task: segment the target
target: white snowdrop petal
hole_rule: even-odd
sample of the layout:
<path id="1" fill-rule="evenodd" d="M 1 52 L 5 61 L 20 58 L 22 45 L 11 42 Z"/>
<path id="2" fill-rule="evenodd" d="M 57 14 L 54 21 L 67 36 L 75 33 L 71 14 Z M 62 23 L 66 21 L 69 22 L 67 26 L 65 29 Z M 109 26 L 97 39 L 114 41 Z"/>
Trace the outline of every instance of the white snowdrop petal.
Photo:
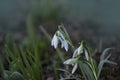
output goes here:
<path id="1" fill-rule="evenodd" d="M 78 63 L 77 65 L 76 63 L 72 70 L 72 75 L 77 69 Z"/>
<path id="2" fill-rule="evenodd" d="M 68 45 L 67 41 L 64 41 L 64 47 L 67 52 L 68 50 Z"/>
<path id="3" fill-rule="evenodd" d="M 57 48 L 58 44 L 58 40 L 57 36 L 55 36 L 54 43 L 54 48 Z"/>
<path id="4" fill-rule="evenodd" d="M 85 48 L 85 56 L 87 60 L 89 60 L 89 56 L 87 50 Z"/>
<path id="5" fill-rule="evenodd" d="M 78 55 L 80 55 L 83 51 L 83 46 L 82 43 L 78 49 Z"/>
<path id="6" fill-rule="evenodd" d="M 59 40 L 58 39 L 56 35 L 56 33 L 53 37 L 51 44 L 54 48 L 57 48 Z"/>
<path id="7" fill-rule="evenodd" d="M 76 60 L 77 59 L 69 59 L 65 61 L 64 64 L 74 64 Z"/>
<path id="8" fill-rule="evenodd" d="M 52 46 L 54 46 L 54 38 L 53 36 L 51 43 Z"/>

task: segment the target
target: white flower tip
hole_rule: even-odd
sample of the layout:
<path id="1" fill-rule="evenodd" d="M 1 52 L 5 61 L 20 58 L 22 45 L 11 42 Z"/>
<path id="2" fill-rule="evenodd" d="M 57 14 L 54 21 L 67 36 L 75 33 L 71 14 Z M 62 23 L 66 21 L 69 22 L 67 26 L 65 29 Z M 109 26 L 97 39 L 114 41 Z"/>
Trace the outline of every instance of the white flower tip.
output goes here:
<path id="1" fill-rule="evenodd" d="M 68 51 L 68 44 L 66 40 L 65 39 L 62 43 L 62 44 L 66 51 Z"/>
<path id="2" fill-rule="evenodd" d="M 67 60 L 62 64 L 70 64 L 70 62 L 71 61 Z"/>
<path id="3" fill-rule="evenodd" d="M 83 45 L 82 43 L 78 49 L 78 55 L 82 53 L 83 53 Z"/>
<path id="4" fill-rule="evenodd" d="M 77 71 L 77 66 L 78 66 L 76 63 L 72 70 L 72 74 L 75 73 L 76 69 Z"/>
<path id="5" fill-rule="evenodd" d="M 58 39 L 56 35 L 56 33 L 53 37 L 52 42 L 51 40 L 51 45 L 55 48 L 57 48 L 59 40 Z"/>
<path id="6" fill-rule="evenodd" d="M 85 48 L 85 54 L 86 60 L 89 60 L 89 56 L 87 50 Z"/>
<path id="7" fill-rule="evenodd" d="M 72 64 L 77 60 L 75 59 L 69 59 L 65 61 L 64 64 Z"/>
<path id="8" fill-rule="evenodd" d="M 65 64 L 66 64 L 66 60 L 65 62 L 62 63 Z"/>
<path id="9" fill-rule="evenodd" d="M 65 45 L 65 50 L 68 51 L 68 43 L 66 47 Z"/>

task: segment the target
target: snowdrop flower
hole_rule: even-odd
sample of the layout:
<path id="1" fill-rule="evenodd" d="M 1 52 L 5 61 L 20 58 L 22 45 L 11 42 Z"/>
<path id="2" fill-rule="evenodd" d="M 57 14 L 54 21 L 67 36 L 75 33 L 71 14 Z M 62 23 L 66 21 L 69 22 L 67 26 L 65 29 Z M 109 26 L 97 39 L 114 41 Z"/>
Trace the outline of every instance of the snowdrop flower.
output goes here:
<path id="1" fill-rule="evenodd" d="M 73 59 L 69 59 L 64 62 L 64 64 L 68 64 L 69 66 L 69 64 L 74 66 L 72 70 L 72 74 L 76 71 L 78 66 L 77 59 L 78 58 L 71 58 Z"/>
<path id="2" fill-rule="evenodd" d="M 75 58 L 81 54 L 84 53 L 86 60 L 89 60 L 89 57 L 87 49 L 85 49 L 85 48 L 82 43 L 74 52 L 73 54 L 73 58 Z"/>
<path id="3" fill-rule="evenodd" d="M 64 48 L 67 52 L 68 50 L 68 43 L 64 36 L 63 35 L 60 31 L 57 32 L 60 42 L 61 40 L 61 48 Z"/>
<path id="4" fill-rule="evenodd" d="M 76 61 L 76 59 L 74 58 L 72 58 L 67 60 L 63 63 L 66 64 L 72 64 L 73 65 Z"/>
<path id="5" fill-rule="evenodd" d="M 53 48 L 57 48 L 59 41 L 61 42 L 61 48 L 64 48 L 67 52 L 68 50 L 68 43 L 64 36 L 63 35 L 60 31 L 57 31 L 54 36 L 52 40 L 51 45 L 55 47 Z"/>
<path id="6" fill-rule="evenodd" d="M 84 48 L 82 43 L 74 52 L 73 54 L 73 58 L 74 58 L 83 53 L 83 50 Z"/>
<path id="7" fill-rule="evenodd" d="M 61 48 L 64 48 L 67 52 L 68 50 L 68 44 L 66 40 L 63 40 L 61 43 Z"/>
<path id="8" fill-rule="evenodd" d="M 59 41 L 58 36 L 57 38 L 56 33 L 53 37 L 52 42 L 51 40 L 51 45 L 55 48 L 57 48 Z"/>

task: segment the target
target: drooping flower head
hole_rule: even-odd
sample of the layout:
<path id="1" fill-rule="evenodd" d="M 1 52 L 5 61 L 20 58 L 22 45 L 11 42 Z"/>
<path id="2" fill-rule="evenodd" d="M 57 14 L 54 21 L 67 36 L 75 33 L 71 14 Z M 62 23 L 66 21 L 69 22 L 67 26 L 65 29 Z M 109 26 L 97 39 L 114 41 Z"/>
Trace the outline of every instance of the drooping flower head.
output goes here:
<path id="1" fill-rule="evenodd" d="M 57 38 L 56 33 L 53 37 L 52 42 L 51 40 L 51 45 L 55 48 L 57 48 L 59 41 L 58 36 Z"/>
<path id="2" fill-rule="evenodd" d="M 90 59 L 89 58 L 89 55 L 87 50 L 84 45 L 82 41 L 80 45 L 76 50 L 75 50 L 72 57 L 74 58 L 78 56 L 79 56 L 84 53 L 86 60 Z"/>
<path id="3" fill-rule="evenodd" d="M 73 54 L 73 58 L 74 58 L 83 53 L 83 48 L 84 50 L 83 45 L 82 43 L 74 52 Z"/>
<path id="4" fill-rule="evenodd" d="M 78 67 L 78 65 L 77 61 L 78 63 L 77 58 L 72 58 L 67 60 L 63 63 L 65 64 L 74 66 L 72 70 L 72 74 L 76 71 Z"/>
<path id="5" fill-rule="evenodd" d="M 64 48 L 67 52 L 68 50 L 68 46 L 69 48 L 68 43 L 68 41 L 67 41 L 62 33 L 61 31 L 60 33 L 59 29 L 54 35 L 52 41 L 51 40 L 51 45 L 55 48 L 57 48 L 60 41 L 61 45 L 61 48 Z"/>

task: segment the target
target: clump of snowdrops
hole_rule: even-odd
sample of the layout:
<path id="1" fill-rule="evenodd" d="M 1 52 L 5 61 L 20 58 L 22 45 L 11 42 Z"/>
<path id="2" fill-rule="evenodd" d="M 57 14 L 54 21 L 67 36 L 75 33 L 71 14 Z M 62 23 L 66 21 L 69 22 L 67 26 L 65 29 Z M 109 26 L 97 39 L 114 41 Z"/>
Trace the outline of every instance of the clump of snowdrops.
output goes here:
<path id="1" fill-rule="evenodd" d="M 111 55 L 111 54 L 107 52 L 113 48 L 106 48 L 102 53 L 100 57 L 100 60 L 98 64 L 97 62 L 94 58 L 93 56 L 95 55 L 92 53 L 91 54 L 90 48 L 91 47 L 87 45 L 85 41 L 80 41 L 78 48 L 75 48 L 75 47 L 72 42 L 69 36 L 69 35 L 66 30 L 63 24 L 62 24 L 58 26 L 58 30 L 55 33 L 52 39 L 51 44 L 55 49 L 57 48 L 59 44 L 61 44 L 61 48 L 64 48 L 67 53 L 70 47 L 71 48 L 73 49 L 73 53 L 72 57 L 64 61 L 63 64 L 68 65 L 72 65 L 73 67 L 72 71 L 71 72 L 72 75 L 74 75 L 74 74 L 79 67 L 83 76 L 84 80 L 99 80 L 100 76 L 104 63 L 115 64 L 116 66 L 116 63 L 112 61 L 109 60 L 109 59 Z M 69 78 L 61 78 L 61 80 L 66 80 Z M 75 78 L 75 80 L 82 80 L 79 78 Z M 70 76 L 69 79 L 71 79 Z"/>

